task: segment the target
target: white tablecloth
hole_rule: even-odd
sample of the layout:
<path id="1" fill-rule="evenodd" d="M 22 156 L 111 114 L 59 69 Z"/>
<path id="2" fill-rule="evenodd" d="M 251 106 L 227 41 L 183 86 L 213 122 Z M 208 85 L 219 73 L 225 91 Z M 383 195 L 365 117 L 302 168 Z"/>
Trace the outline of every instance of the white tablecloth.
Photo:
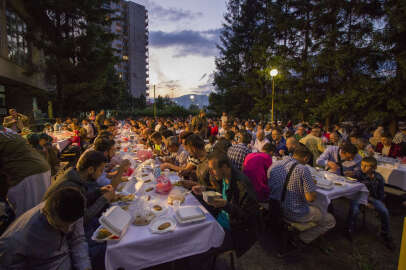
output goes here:
<path id="1" fill-rule="evenodd" d="M 137 226 L 131 225 L 121 241 L 117 243 L 108 243 L 106 253 L 106 258 L 105 262 L 107 270 L 115 270 L 120 267 L 130 270 L 136 270 L 145 268 L 206 252 L 213 247 L 218 247 L 222 244 L 224 237 L 224 232 L 221 226 L 217 222 L 197 200 L 193 195 L 187 195 L 184 205 L 197 205 L 201 207 L 206 214 L 206 220 L 201 222 L 187 225 L 183 225 L 177 224 L 176 231 L 165 234 L 152 234 L 149 230 L 148 226 Z M 169 211 L 165 216 L 173 217 L 173 209 L 169 206 Z M 158 196 L 158 200 L 166 201 L 167 196 Z M 133 187 L 134 183 L 129 182 L 128 185 Z"/>
<path id="2" fill-rule="evenodd" d="M 56 147 L 60 152 L 66 147 L 70 144 L 70 139 L 66 139 L 58 141 L 54 144 Z"/>
<path id="3" fill-rule="evenodd" d="M 365 185 L 361 183 L 344 183 L 344 186 L 336 186 L 336 184 L 332 190 L 317 189 L 316 194 L 317 192 L 316 201 L 313 203 L 318 206 L 322 211 L 327 212 L 328 207 L 332 200 L 337 199 L 343 197 L 350 199 L 360 199 L 362 204 L 367 204 L 369 192 Z"/>
<path id="4" fill-rule="evenodd" d="M 313 202 L 314 205 L 319 207 L 322 211 L 327 212 L 328 207 L 332 200 L 337 199 L 343 197 L 350 199 L 359 199 L 362 204 L 367 204 L 369 192 L 367 188 L 364 184 L 358 182 L 352 183 L 346 182 L 344 177 L 333 174 L 328 172 L 322 171 L 318 171 L 310 166 L 309 168 L 314 178 L 315 176 L 324 178 L 326 181 L 326 177 L 330 178 L 329 181 L 335 181 L 342 185 L 333 185 L 333 189 L 329 190 L 318 188 L 316 191 L 317 194 L 315 202 Z"/>
<path id="5" fill-rule="evenodd" d="M 405 165 L 400 165 L 399 169 L 394 167 L 395 166 L 387 165 L 379 165 L 377 169 L 377 173 L 378 171 L 383 177 L 385 181 L 385 183 L 394 186 L 398 187 L 401 189 L 406 191 L 406 169 Z"/>

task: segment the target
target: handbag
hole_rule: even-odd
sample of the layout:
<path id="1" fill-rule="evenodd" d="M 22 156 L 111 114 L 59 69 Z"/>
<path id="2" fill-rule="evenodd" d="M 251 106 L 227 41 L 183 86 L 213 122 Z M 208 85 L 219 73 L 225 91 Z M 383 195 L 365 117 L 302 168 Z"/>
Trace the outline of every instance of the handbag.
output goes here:
<path id="1" fill-rule="evenodd" d="M 268 220 L 271 228 L 277 232 L 283 228 L 283 210 L 282 203 L 284 202 L 288 185 L 292 174 L 294 169 L 297 165 L 299 163 L 294 163 L 289 170 L 289 171 L 285 179 L 285 180 L 282 192 L 281 199 L 280 200 L 276 199 L 270 199 L 269 202 L 269 210 Z"/>

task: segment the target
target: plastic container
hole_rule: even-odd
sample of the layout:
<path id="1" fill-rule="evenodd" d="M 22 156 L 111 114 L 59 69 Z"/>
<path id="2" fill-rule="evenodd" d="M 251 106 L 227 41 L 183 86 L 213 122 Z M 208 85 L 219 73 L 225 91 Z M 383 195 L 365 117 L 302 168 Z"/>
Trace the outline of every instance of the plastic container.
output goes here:
<path id="1" fill-rule="evenodd" d="M 126 232 L 130 223 L 131 223 L 131 215 L 120 207 L 118 206 L 112 206 L 104 213 L 103 214 L 99 219 L 100 224 L 112 233 L 117 236 L 121 238 Z"/>

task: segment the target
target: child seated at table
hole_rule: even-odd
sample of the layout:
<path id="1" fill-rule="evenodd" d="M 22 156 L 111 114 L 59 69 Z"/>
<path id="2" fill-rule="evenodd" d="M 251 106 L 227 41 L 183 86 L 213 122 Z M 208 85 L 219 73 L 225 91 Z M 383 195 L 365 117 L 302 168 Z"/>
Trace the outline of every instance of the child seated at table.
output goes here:
<path id="1" fill-rule="evenodd" d="M 381 174 L 376 172 L 377 164 L 377 160 L 373 157 L 366 157 L 362 159 L 361 166 L 361 174 L 359 178 L 358 178 L 360 182 L 365 184 L 369 192 L 368 203 L 367 207 L 374 210 L 378 212 L 381 220 L 381 235 L 384 241 L 386 246 L 390 249 L 395 249 L 393 241 L 390 235 L 390 223 L 389 212 L 385 205 L 383 201 L 384 197 L 384 180 Z M 350 235 L 354 232 L 355 227 L 355 223 L 359 210 L 360 200 L 352 200 L 349 217 L 349 226 L 348 231 Z"/>

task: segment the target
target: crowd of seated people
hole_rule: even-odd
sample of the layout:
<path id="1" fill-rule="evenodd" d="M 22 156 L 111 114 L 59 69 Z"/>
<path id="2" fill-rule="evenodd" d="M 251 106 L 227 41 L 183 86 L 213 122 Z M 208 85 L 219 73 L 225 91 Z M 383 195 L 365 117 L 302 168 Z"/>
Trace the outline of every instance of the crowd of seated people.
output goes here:
<path id="1" fill-rule="evenodd" d="M 280 201 L 283 218 L 288 221 L 305 224 L 314 223 L 313 227 L 300 233 L 299 238 L 305 244 L 309 244 L 335 226 L 336 217 L 312 204 L 318 197 L 317 188 L 308 165 L 316 166 L 341 176 L 356 178 L 366 186 L 369 192 L 367 207 L 375 209 L 379 214 L 382 224 L 382 236 L 388 248 L 393 248 L 390 227 L 390 215 L 384 201 L 384 178 L 376 171 L 378 163 L 374 156 L 380 155 L 401 160 L 406 156 L 406 125 L 400 123 L 399 131 L 392 135 L 389 131 L 379 127 L 374 131 L 355 129 L 349 130 L 340 124 L 326 130 L 319 124 L 270 122 L 238 120 L 224 113 L 221 118 L 208 118 L 203 111 L 198 116 L 186 118 L 158 118 L 144 117 L 122 120 L 139 138 L 139 142 L 150 148 L 161 161 L 161 170 L 170 169 L 185 177 L 184 186 L 190 189 L 224 229 L 226 235 L 223 244 L 217 251 L 234 249 L 240 257 L 254 244 L 257 238 L 261 204 L 267 204 L 271 199 Z M 113 139 L 117 133 L 119 121 L 102 111 L 98 115 L 94 111 L 83 119 L 74 118 L 56 119 L 55 124 L 47 125 L 44 134 L 32 134 L 25 138 L 20 135 L 26 118 L 12 109 L 0 133 L 0 147 L 1 183 L 0 202 L 1 206 L 0 268 L 23 269 L 38 269 L 42 265 L 47 269 L 104 269 L 105 244 L 96 243 L 89 238 L 99 225 L 98 218 L 114 199 L 116 188 L 126 179 L 122 176 L 129 168 L 131 163 L 116 156 L 116 145 Z M 51 180 L 58 167 L 58 151 L 52 144 L 52 133 L 66 130 L 72 132 L 72 141 L 80 150 L 80 158 L 55 179 Z M 354 198 L 350 203 L 346 232 L 353 238 L 361 202 Z M 201 199 L 204 190 L 215 190 L 222 195 L 208 204 Z M 33 229 L 40 237 L 43 250 L 36 250 L 33 245 L 38 245 Z"/>

